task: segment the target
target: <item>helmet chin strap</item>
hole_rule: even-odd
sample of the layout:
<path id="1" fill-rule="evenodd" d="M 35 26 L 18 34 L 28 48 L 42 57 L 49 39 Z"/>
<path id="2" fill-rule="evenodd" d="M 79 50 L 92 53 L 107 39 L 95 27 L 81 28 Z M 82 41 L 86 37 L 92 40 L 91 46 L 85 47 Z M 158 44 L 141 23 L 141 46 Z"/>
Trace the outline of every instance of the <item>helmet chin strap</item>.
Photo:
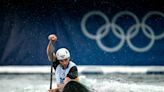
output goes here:
<path id="1" fill-rule="evenodd" d="M 63 68 L 65 67 L 63 66 L 60 64 L 62 68 L 62 69 L 67 69 L 70 63 L 70 61 L 69 61 L 67 66 L 66 67 L 67 68 Z"/>

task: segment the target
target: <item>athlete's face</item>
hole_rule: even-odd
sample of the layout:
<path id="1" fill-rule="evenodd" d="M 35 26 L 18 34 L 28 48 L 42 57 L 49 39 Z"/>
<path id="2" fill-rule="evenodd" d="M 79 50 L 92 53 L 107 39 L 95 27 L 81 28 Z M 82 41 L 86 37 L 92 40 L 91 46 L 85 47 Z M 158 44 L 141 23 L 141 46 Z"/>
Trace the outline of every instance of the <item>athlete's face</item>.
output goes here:
<path id="1" fill-rule="evenodd" d="M 60 63 L 64 69 L 66 69 L 69 63 L 69 58 L 63 60 L 59 60 Z"/>

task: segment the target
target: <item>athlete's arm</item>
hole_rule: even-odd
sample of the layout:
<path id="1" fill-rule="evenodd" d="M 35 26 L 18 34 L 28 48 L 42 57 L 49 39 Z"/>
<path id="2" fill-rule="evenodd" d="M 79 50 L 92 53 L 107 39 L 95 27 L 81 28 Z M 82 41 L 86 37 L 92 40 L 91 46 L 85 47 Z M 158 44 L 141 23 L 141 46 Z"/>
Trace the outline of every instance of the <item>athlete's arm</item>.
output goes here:
<path id="1" fill-rule="evenodd" d="M 52 35 L 49 35 L 48 40 L 49 38 L 49 42 L 47 48 L 47 54 L 49 61 L 53 61 L 52 62 L 56 61 L 56 57 L 54 53 L 53 54 L 53 49 L 54 47 L 53 46 L 55 43 L 57 39 L 57 38 L 54 34 L 50 34 Z"/>
<path id="2" fill-rule="evenodd" d="M 64 81 L 65 84 L 69 82 L 70 80 L 74 79 L 74 80 L 79 82 L 78 74 L 78 70 L 76 66 L 73 66 L 70 70 L 66 77 Z"/>

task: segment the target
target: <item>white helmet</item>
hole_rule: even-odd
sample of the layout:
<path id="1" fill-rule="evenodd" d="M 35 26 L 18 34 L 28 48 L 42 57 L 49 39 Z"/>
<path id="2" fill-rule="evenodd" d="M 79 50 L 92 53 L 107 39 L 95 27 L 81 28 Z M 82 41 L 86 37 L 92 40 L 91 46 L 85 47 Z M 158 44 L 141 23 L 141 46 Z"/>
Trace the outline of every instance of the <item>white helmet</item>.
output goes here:
<path id="1" fill-rule="evenodd" d="M 70 57 L 70 52 L 65 48 L 61 48 L 57 50 L 56 54 L 57 60 L 62 60 Z"/>

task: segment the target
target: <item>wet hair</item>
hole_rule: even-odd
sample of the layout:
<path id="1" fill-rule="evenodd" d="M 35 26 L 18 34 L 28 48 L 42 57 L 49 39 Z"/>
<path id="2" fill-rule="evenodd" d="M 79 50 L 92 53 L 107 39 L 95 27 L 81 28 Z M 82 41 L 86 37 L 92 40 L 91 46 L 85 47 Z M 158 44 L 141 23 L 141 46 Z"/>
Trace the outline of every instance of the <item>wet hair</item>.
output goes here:
<path id="1" fill-rule="evenodd" d="M 90 92 L 84 85 L 76 81 L 71 81 L 67 83 L 64 88 L 62 92 Z"/>

